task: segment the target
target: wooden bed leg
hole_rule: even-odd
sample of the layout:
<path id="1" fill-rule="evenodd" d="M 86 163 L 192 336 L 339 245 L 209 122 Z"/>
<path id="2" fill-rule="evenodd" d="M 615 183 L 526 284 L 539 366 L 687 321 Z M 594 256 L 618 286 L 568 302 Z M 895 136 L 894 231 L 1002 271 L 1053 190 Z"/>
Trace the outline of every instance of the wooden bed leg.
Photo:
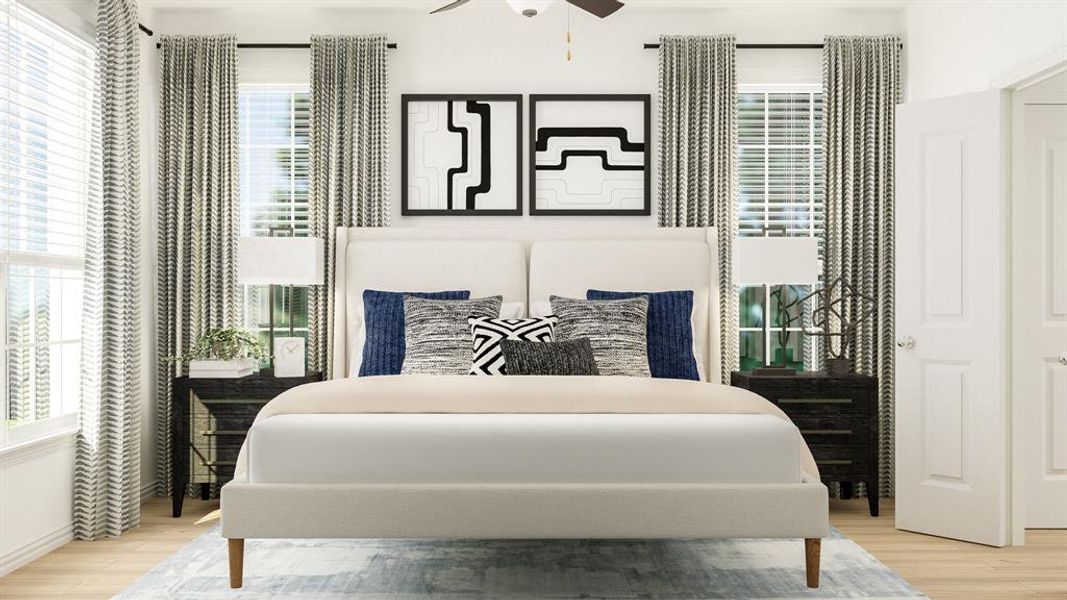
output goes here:
<path id="1" fill-rule="evenodd" d="M 244 539 L 231 539 L 228 539 L 228 558 L 229 568 L 230 588 L 242 588 L 244 548 Z"/>
<path id="2" fill-rule="evenodd" d="M 807 586 L 810 588 L 819 588 L 821 538 L 807 538 L 805 541 L 805 561 Z"/>

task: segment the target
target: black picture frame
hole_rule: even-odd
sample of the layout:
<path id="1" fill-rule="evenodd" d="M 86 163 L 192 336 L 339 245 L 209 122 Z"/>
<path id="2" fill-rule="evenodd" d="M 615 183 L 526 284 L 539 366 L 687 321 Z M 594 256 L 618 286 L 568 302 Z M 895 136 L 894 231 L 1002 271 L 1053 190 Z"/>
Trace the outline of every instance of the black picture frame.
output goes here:
<path id="1" fill-rule="evenodd" d="M 515 216 L 523 214 L 522 203 L 523 173 L 522 168 L 523 129 L 522 125 L 523 99 L 522 94 L 401 94 L 401 216 Z M 452 102 L 457 101 L 510 101 L 516 104 L 515 128 L 516 132 L 516 184 L 514 208 L 504 209 L 467 209 L 459 210 L 437 209 L 423 210 L 410 208 L 408 202 L 408 111 L 410 102 L 424 102 L 425 101 Z"/>
<path id="2" fill-rule="evenodd" d="M 529 99 L 529 136 L 527 149 L 528 155 L 528 214 L 537 216 L 651 216 L 651 94 L 530 94 Z M 554 102 L 552 101 L 573 102 L 643 102 L 644 154 L 644 198 L 643 207 L 639 209 L 607 209 L 603 210 L 589 209 L 563 210 L 559 209 L 540 209 L 537 205 L 537 180 L 536 157 L 537 129 L 537 106 L 539 102 Z"/>

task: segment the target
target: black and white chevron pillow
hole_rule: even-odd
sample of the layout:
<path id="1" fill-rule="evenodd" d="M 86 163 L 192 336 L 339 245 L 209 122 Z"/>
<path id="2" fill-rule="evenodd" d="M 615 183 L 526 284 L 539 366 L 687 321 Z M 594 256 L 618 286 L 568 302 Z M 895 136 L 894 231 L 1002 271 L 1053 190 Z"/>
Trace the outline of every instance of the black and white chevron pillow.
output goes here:
<path id="1" fill-rule="evenodd" d="M 554 341 L 555 331 L 558 320 L 554 315 L 541 317 L 512 319 L 473 317 L 468 318 L 473 340 L 473 356 L 469 375 L 506 375 L 505 361 L 500 342 L 505 339 L 518 341 L 545 342 Z"/>

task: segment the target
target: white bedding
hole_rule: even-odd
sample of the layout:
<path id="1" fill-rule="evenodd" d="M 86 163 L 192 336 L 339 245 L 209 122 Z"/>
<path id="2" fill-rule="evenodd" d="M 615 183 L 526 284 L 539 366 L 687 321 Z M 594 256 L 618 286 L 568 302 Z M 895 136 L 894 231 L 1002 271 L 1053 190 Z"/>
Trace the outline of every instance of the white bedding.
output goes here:
<path id="1" fill-rule="evenodd" d="M 281 414 L 255 424 L 248 437 L 249 481 L 257 483 L 797 483 L 801 482 L 801 436 L 794 425 L 773 415 L 759 414 L 430 414 Z"/>

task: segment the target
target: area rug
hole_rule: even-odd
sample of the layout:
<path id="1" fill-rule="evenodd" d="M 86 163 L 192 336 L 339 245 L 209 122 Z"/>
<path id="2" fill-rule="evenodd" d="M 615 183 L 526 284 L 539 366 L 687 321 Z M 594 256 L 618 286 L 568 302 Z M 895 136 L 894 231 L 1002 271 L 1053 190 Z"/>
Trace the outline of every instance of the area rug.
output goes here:
<path id="1" fill-rule="evenodd" d="M 116 597 L 122 599 L 224 599 L 355 598 L 369 600 L 578 600 L 634 599 L 687 600 L 722 598 L 924 598 L 913 587 L 852 541 L 835 532 L 822 543 L 821 587 L 812 591 L 805 586 L 802 540 L 548 540 L 508 541 L 352 540 L 252 540 L 246 541 L 244 587 L 240 590 L 228 590 L 227 548 L 216 527 L 177 551 Z"/>

